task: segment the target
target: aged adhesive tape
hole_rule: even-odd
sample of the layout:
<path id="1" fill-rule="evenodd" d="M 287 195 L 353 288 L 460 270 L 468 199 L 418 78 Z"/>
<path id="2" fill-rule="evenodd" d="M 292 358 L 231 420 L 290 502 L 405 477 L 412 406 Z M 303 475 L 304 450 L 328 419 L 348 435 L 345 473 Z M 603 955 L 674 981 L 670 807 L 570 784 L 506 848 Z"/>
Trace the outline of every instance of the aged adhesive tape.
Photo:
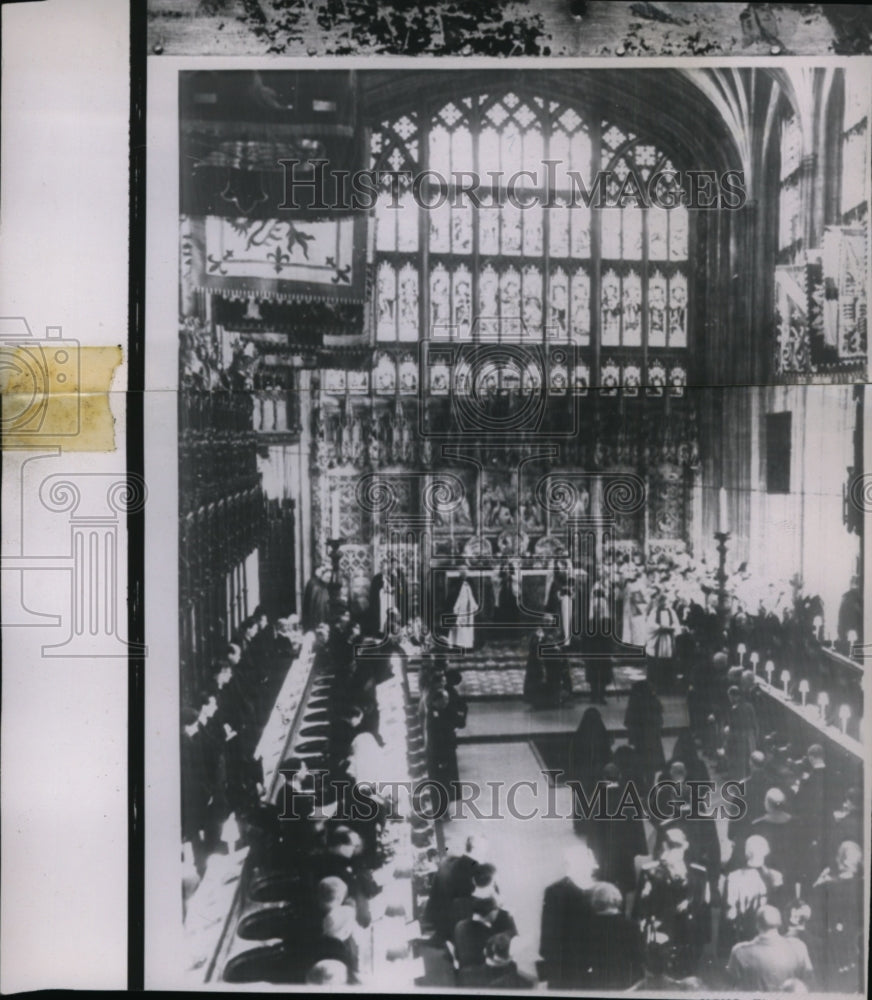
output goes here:
<path id="1" fill-rule="evenodd" d="M 58 448 L 67 451 L 107 452 L 115 449 L 114 421 L 109 404 L 109 393 L 113 375 L 122 360 L 121 346 L 83 347 L 68 341 L 45 350 L 40 346 L 7 346 L 0 349 L 0 392 L 2 396 L 2 447 L 37 451 Z"/>

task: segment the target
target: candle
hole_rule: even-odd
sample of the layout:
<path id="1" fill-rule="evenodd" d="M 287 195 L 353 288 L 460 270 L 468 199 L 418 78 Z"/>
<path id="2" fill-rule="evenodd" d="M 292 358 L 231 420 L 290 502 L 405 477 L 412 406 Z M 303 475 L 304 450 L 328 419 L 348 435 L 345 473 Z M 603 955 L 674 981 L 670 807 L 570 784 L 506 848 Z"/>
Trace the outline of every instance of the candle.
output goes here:
<path id="1" fill-rule="evenodd" d="M 815 616 L 813 625 L 814 623 L 815 634 L 818 641 L 823 641 L 823 620 L 822 616 Z"/>
<path id="2" fill-rule="evenodd" d="M 760 658 L 759 653 L 755 651 L 750 654 L 750 660 L 752 667 L 756 678 L 756 671 Z"/>
<path id="3" fill-rule="evenodd" d="M 768 660 L 765 666 L 765 671 L 767 675 L 767 682 L 771 687 L 771 679 L 775 668 L 773 660 Z"/>
<path id="4" fill-rule="evenodd" d="M 337 487 L 332 494 L 331 529 L 332 537 L 336 539 L 340 538 L 339 511 L 339 492 Z"/>
<path id="5" fill-rule="evenodd" d="M 820 719 L 824 722 L 827 707 L 829 702 L 828 695 L 825 691 L 819 693 L 817 701 L 819 709 Z"/>
<path id="6" fill-rule="evenodd" d="M 737 647 L 737 651 L 739 658 L 739 666 L 743 666 L 743 662 L 746 649 L 746 645 L 743 643 L 739 643 Z"/>
<path id="7" fill-rule="evenodd" d="M 783 687 L 783 691 L 786 697 L 788 691 L 788 685 L 790 678 L 790 674 L 788 670 L 784 669 L 781 673 L 780 677 Z"/>
<path id="8" fill-rule="evenodd" d="M 847 729 L 847 724 L 851 714 L 849 706 L 843 703 L 839 710 L 839 716 L 841 723 L 841 728 L 843 735 L 846 735 Z"/>
<path id="9" fill-rule="evenodd" d="M 809 691 L 809 683 L 806 679 L 802 679 L 799 683 L 799 691 L 801 695 L 801 704 L 805 708 L 807 695 Z"/>
<path id="10" fill-rule="evenodd" d="M 718 532 L 724 534 L 729 533 L 727 503 L 727 496 L 726 489 L 722 486 L 719 491 L 718 500 Z"/>

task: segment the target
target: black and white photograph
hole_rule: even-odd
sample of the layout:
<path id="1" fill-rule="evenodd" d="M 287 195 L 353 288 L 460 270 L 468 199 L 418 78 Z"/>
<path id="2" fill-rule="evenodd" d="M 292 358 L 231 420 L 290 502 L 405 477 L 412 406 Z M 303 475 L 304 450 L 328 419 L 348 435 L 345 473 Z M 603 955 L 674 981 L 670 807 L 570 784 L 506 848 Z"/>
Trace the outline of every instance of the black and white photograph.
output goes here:
<path id="1" fill-rule="evenodd" d="M 178 524 L 178 578 L 161 542 L 157 576 L 169 589 L 162 631 L 177 612 L 178 812 L 163 805 L 178 834 L 159 894 L 182 915 L 175 967 L 159 976 L 191 988 L 518 991 L 862 994 L 866 989 L 868 793 L 864 712 L 864 528 L 872 481 L 865 470 L 870 70 L 868 60 L 662 65 L 471 61 L 265 63 L 163 58 L 150 84 L 163 136 L 158 232 L 160 317 L 179 331 L 161 364 L 177 412 L 159 434 L 177 456 L 177 487 L 163 503 Z"/>
<path id="2" fill-rule="evenodd" d="M 864 712 L 871 644 L 872 487 L 868 335 L 872 5 L 842 4 L 418 0 L 6 0 L 0 3 L 0 437 L 2 456 L 0 575 L 0 993 L 50 989 L 268 993 L 760 997 L 787 992 L 849 998 L 868 993 L 871 742 Z"/>

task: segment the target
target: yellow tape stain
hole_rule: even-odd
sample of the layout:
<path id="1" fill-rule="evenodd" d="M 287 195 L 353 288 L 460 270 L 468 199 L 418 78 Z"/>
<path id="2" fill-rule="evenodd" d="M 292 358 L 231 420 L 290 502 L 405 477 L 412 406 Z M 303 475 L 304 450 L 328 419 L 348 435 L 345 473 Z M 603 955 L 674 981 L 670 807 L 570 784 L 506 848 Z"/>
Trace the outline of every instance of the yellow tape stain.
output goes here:
<path id="1" fill-rule="evenodd" d="M 31 346 L 0 346 L 0 392 L 2 396 L 2 447 L 37 451 L 58 448 L 67 451 L 107 452 L 115 449 L 114 422 L 109 403 L 109 393 L 113 374 L 123 358 L 121 346 L 81 347 L 73 342 L 67 341 L 55 345 L 45 342 Z"/>

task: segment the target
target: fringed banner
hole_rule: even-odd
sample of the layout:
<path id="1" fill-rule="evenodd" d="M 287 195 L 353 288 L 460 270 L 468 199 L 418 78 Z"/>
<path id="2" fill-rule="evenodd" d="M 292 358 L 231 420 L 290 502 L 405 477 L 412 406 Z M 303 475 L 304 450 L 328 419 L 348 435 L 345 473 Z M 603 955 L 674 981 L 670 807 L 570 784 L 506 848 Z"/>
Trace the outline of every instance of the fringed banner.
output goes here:
<path id="1" fill-rule="evenodd" d="M 867 348 L 866 254 L 867 240 L 865 229 L 828 226 L 823 239 L 823 273 L 826 290 L 826 303 L 824 313 L 826 341 L 837 348 L 839 360 L 858 359 L 865 357 Z"/>
<path id="2" fill-rule="evenodd" d="M 366 244 L 367 216 L 360 214 L 356 217 L 317 221 L 207 217 L 182 219 L 182 272 L 187 288 L 212 291 L 229 298 L 265 298 L 283 300 L 313 300 L 359 302 L 365 298 Z"/>

